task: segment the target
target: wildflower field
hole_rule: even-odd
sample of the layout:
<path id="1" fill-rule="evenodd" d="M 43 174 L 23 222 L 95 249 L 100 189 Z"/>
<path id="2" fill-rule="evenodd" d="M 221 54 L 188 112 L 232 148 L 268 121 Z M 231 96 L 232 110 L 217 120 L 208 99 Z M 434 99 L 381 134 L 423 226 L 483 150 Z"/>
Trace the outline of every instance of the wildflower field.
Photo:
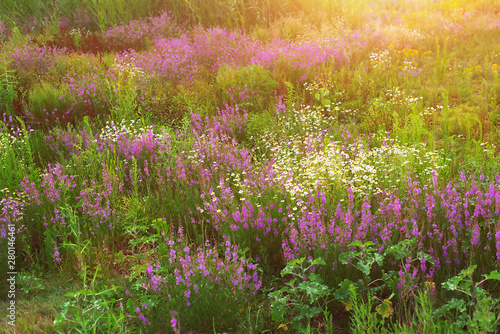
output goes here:
<path id="1" fill-rule="evenodd" d="M 0 333 L 498 333 L 500 325 L 500 0 L 73 0 L 1 0 L 0 13 Z"/>

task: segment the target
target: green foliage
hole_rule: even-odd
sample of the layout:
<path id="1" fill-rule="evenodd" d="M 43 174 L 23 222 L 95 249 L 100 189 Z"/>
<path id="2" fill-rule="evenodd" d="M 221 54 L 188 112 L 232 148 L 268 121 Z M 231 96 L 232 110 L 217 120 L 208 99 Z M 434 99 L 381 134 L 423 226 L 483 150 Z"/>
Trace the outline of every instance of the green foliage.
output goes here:
<path id="1" fill-rule="evenodd" d="M 368 295 L 366 300 L 357 294 L 355 287 L 351 283 L 349 290 L 352 296 L 351 302 L 348 308 L 352 308 L 351 327 L 352 333 L 358 334 L 365 333 L 384 333 L 383 329 L 384 319 L 386 315 L 392 313 L 391 305 L 391 301 L 382 301 L 382 302 L 376 312 L 373 308 L 375 299 L 373 296 Z M 382 306 L 383 310 L 381 311 Z"/>
<path id="2" fill-rule="evenodd" d="M 23 153 L 25 146 L 23 145 L 25 141 L 30 139 L 21 135 L 13 136 L 11 135 L 3 123 L 0 123 L 3 128 L 0 134 L 0 189 L 7 189 L 12 192 L 16 189 L 18 185 L 25 175 L 26 174 L 24 161 L 25 157 Z"/>
<path id="3" fill-rule="evenodd" d="M 99 29 L 102 31 L 114 25 L 122 23 L 127 23 L 134 19 L 146 16 L 158 11 L 162 6 L 161 1 L 157 0 L 150 0 L 138 2 L 133 0 L 80 0 L 84 8 L 87 8 L 92 15 L 94 21 Z"/>
<path id="4" fill-rule="evenodd" d="M 73 118 L 77 115 L 68 115 L 67 112 L 71 105 L 71 101 L 67 95 L 67 90 L 63 87 L 57 87 L 53 84 L 48 82 L 42 82 L 36 85 L 28 92 L 27 107 L 31 116 L 30 121 L 43 128 L 50 128 L 56 125 L 64 125 Z"/>
<path id="5" fill-rule="evenodd" d="M 356 263 L 356 268 L 362 272 L 365 276 L 369 277 L 372 267 L 375 262 L 380 266 L 384 265 L 383 264 L 384 258 L 382 254 L 378 253 L 374 247 L 370 247 L 375 244 L 372 242 L 367 242 L 363 244 L 359 241 L 356 241 L 352 243 L 351 242 L 350 247 L 358 247 L 361 249 L 359 251 L 351 252 L 343 252 L 339 258 L 339 261 L 343 264 L 347 264 L 349 263 L 347 259 L 354 259 Z"/>
<path id="6" fill-rule="evenodd" d="M 130 269 L 128 293 L 124 303 L 125 311 L 134 317 L 133 321 L 137 327 L 141 327 L 149 331 L 175 328 L 171 320 L 176 319 L 178 327 L 207 332 L 212 329 L 219 330 L 235 330 L 244 318 L 244 314 L 254 300 L 253 291 L 257 283 L 242 278 L 246 269 L 252 267 L 244 255 L 245 251 L 234 248 L 216 247 L 212 248 L 208 241 L 203 248 L 192 244 L 184 234 L 182 228 L 176 229 L 161 219 L 157 219 L 152 224 L 146 225 L 131 224 L 125 228 L 131 236 L 130 243 L 134 251 L 132 255 L 125 255 L 120 252 L 116 264 L 127 264 Z M 159 258 L 157 263 L 149 264 L 150 258 Z M 137 318 L 139 313 L 145 317 L 146 321 Z"/>
<path id="7" fill-rule="evenodd" d="M 310 325 L 311 320 L 324 312 L 329 301 L 331 290 L 323 281 L 320 276 L 313 271 L 314 268 L 326 264 L 323 260 L 319 258 L 309 261 L 304 258 L 289 261 L 286 266 L 281 272 L 281 276 L 286 280 L 285 285 L 280 290 L 270 293 L 272 313 L 272 319 L 281 324 L 278 328 L 289 325 L 298 332 L 303 333 L 307 333 L 307 325 Z"/>
<path id="8" fill-rule="evenodd" d="M 38 176 L 38 169 L 36 165 L 35 166 L 34 153 L 33 145 L 31 142 L 31 137 L 27 128 L 24 122 L 17 116 L 17 120 L 21 125 L 22 133 L 23 137 L 22 144 L 22 148 L 20 156 L 22 157 L 26 167 L 29 173 L 27 173 L 31 180 L 36 180 Z"/>
<path id="9" fill-rule="evenodd" d="M 132 69 L 126 69 L 128 70 L 118 72 L 118 79 L 114 82 L 106 80 L 108 100 L 111 105 L 113 106 L 111 112 L 111 117 L 114 121 L 131 120 L 137 119 L 136 113 L 141 113 L 140 107 L 138 106 L 137 99 L 137 90 L 136 79 L 137 73 Z"/>
<path id="10" fill-rule="evenodd" d="M 4 113 L 8 116 L 13 117 L 15 116 L 14 109 L 14 102 L 17 98 L 18 94 L 16 89 L 18 83 L 13 70 L 9 69 L 9 65 L 4 58 L 0 65 L 0 114 L 4 115 Z"/>
<path id="11" fill-rule="evenodd" d="M 121 0 L 117 1 L 101 0 L 79 0 L 75 1 L 61 0 L 56 1 L 48 0 L 7 0 L 0 2 L 0 17 L 13 24 L 17 23 L 34 24 L 28 21 L 31 17 L 39 31 L 47 28 L 47 22 L 50 21 L 57 23 L 53 26 L 59 29 L 59 19 L 71 19 L 72 24 L 83 24 L 86 28 L 103 30 L 117 24 L 130 22 L 132 20 L 136 19 L 157 13 L 164 8 L 162 2 L 158 0 L 148 0 L 139 2 L 131 0 Z"/>
<path id="12" fill-rule="evenodd" d="M 66 293 L 64 297 L 70 297 L 70 300 L 62 304 L 60 313 L 54 320 L 54 325 L 63 332 L 98 333 L 123 332 L 125 319 L 123 307 L 118 307 L 121 299 L 116 299 L 117 287 L 97 289 L 98 281 L 102 281 L 103 277 L 109 277 L 109 270 L 104 266 L 99 265 L 95 256 L 96 248 L 92 245 L 100 243 L 92 239 L 72 207 L 61 208 L 61 214 L 67 218 L 68 236 L 68 241 L 62 241 L 61 251 L 65 250 L 64 256 L 67 262 L 77 264 L 83 288 L 82 290 Z M 55 233 L 47 233 L 47 237 L 51 237 L 51 242 L 55 242 L 60 236 Z M 74 263 L 69 259 L 75 259 Z"/>
<path id="13" fill-rule="evenodd" d="M 250 112 L 260 112 L 269 108 L 275 100 L 274 93 L 278 85 L 272 76 L 271 72 L 259 66 L 253 65 L 238 69 L 228 65 L 224 65 L 220 67 L 216 77 L 216 83 L 215 88 L 218 101 L 232 105 L 237 105 L 241 108 Z"/>
<path id="14" fill-rule="evenodd" d="M 35 276 L 30 273 L 18 273 L 18 276 L 20 283 L 22 291 L 26 294 L 32 294 L 34 293 L 39 292 L 45 289 L 45 286 L 42 279 Z"/>
<path id="15" fill-rule="evenodd" d="M 478 282 L 474 282 L 473 275 L 475 270 L 478 266 L 474 265 L 462 271 L 442 284 L 445 289 L 452 292 L 456 291 L 461 294 L 448 299 L 440 306 L 436 305 L 436 301 L 431 295 L 431 290 L 428 288 L 418 291 L 416 298 L 416 306 L 412 317 L 404 325 L 399 324 L 394 327 L 394 333 L 412 333 L 417 331 L 440 333 L 495 333 L 500 322 L 500 317 L 498 314 L 500 307 L 500 300 L 495 298 L 487 291 L 479 286 L 488 280 L 500 281 L 500 274 L 496 271 L 483 275 L 484 279 Z"/>
<path id="16" fill-rule="evenodd" d="M 71 299 L 61 305 L 61 312 L 55 317 L 54 322 L 55 327 L 61 332 L 70 333 L 125 333 L 125 316 L 123 307 L 117 307 L 121 300 L 116 298 L 117 287 L 96 289 L 95 284 L 98 272 L 96 271 L 94 276 L 90 284 L 90 288 L 84 285 L 84 289 L 66 293 L 65 296 Z"/>

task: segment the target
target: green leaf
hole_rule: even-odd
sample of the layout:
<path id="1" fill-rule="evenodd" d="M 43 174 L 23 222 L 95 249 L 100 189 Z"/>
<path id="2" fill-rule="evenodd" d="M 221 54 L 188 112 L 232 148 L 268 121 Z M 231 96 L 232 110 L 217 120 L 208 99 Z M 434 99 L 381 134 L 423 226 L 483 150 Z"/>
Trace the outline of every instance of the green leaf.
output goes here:
<path id="1" fill-rule="evenodd" d="M 69 297 L 75 297 L 75 298 L 81 295 L 92 295 L 94 294 L 93 291 L 87 289 L 83 289 L 75 292 L 69 292 L 64 295 L 64 296 Z"/>
<path id="2" fill-rule="evenodd" d="M 296 280 L 296 278 L 294 278 L 289 281 L 290 282 L 284 283 L 287 285 L 293 288 L 295 284 Z"/>
<path id="3" fill-rule="evenodd" d="M 450 311 L 454 309 L 461 313 L 466 311 L 466 304 L 464 300 L 460 299 L 452 298 L 451 300 L 439 308 L 435 311 L 435 315 L 438 317 L 443 316 Z"/>
<path id="4" fill-rule="evenodd" d="M 362 256 L 363 253 L 361 252 L 346 252 L 339 255 L 339 260 L 343 265 L 349 264 L 349 263 L 348 259 L 351 258 L 351 259 L 356 258 Z"/>
<path id="5" fill-rule="evenodd" d="M 389 247 L 388 247 L 384 253 L 384 255 L 392 254 L 394 257 L 396 261 L 400 260 L 409 256 L 410 252 L 407 248 L 402 245 L 398 244 L 397 244 Z"/>
<path id="6" fill-rule="evenodd" d="M 313 282 L 315 282 L 321 284 L 323 283 L 323 279 L 317 274 L 316 273 L 313 273 L 309 274 L 309 280 Z"/>
<path id="7" fill-rule="evenodd" d="M 384 259 L 385 259 L 383 255 L 379 253 L 374 253 L 373 256 L 374 256 L 374 260 L 376 261 L 379 266 L 383 266 Z"/>
<path id="8" fill-rule="evenodd" d="M 120 251 L 117 255 L 117 259 L 115 261 L 116 264 L 122 264 L 124 261 L 125 257 L 123 253 L 124 252 L 120 250 Z"/>
<path id="9" fill-rule="evenodd" d="M 70 301 L 71 302 L 66 302 L 61 305 L 61 311 L 56 317 L 54 320 L 54 325 L 57 325 L 67 319 L 66 318 L 66 317 L 69 307 L 74 303 Z"/>
<path id="10" fill-rule="evenodd" d="M 306 259 L 304 256 L 303 258 L 297 259 L 292 260 L 288 262 L 286 266 L 281 272 L 281 276 L 283 277 L 288 274 L 292 274 L 295 268 L 298 264 L 302 264 Z"/>
<path id="11" fill-rule="evenodd" d="M 348 264 L 348 260 L 346 259 L 350 258 L 350 253 L 343 253 L 339 255 L 339 258 L 338 258 L 341 263 L 345 265 Z"/>
<path id="12" fill-rule="evenodd" d="M 321 100 L 321 102 L 323 106 L 327 106 L 331 104 L 331 100 L 330 100 L 326 98 L 325 98 Z"/>
<path id="13" fill-rule="evenodd" d="M 323 259 L 319 258 L 314 259 L 311 263 L 313 265 L 326 265 L 326 263 Z"/>
<path id="14" fill-rule="evenodd" d="M 500 272 L 499 274 L 497 270 L 493 271 L 489 274 L 482 275 L 487 279 L 491 279 L 498 280 L 500 281 Z"/>
<path id="15" fill-rule="evenodd" d="M 288 294 L 286 297 L 280 298 L 274 300 L 271 305 L 272 311 L 272 320 L 274 321 L 281 320 L 284 318 L 286 311 L 285 306 L 287 302 L 290 297 Z"/>
<path id="16" fill-rule="evenodd" d="M 333 294 L 336 299 L 343 300 L 349 299 L 353 296 L 351 296 L 350 287 L 354 285 L 352 281 L 348 279 L 344 279 L 340 284 L 339 282 L 339 288 L 335 290 Z"/>
<path id="17" fill-rule="evenodd" d="M 467 276 L 472 274 L 477 267 L 477 265 L 474 265 L 470 267 L 461 271 L 459 275 L 462 275 Z"/>
<path id="18" fill-rule="evenodd" d="M 369 263 L 366 261 L 358 261 L 356 265 L 357 268 L 361 271 L 368 277 L 371 271 L 371 263 Z"/>
<path id="19" fill-rule="evenodd" d="M 463 277 L 457 276 L 455 276 L 442 283 L 443 288 L 444 288 L 450 291 L 453 291 L 457 289 L 459 284 L 463 279 Z"/>
<path id="20" fill-rule="evenodd" d="M 357 240 L 353 242 L 348 246 L 355 247 L 363 247 L 363 245 L 361 241 L 359 240 Z"/>
<path id="21" fill-rule="evenodd" d="M 304 291 L 309 298 L 311 304 L 318 300 L 319 298 L 318 294 L 319 290 L 318 287 L 318 283 L 312 282 L 301 282 L 299 285 L 300 290 Z"/>
<path id="22" fill-rule="evenodd" d="M 432 264 L 434 264 L 434 260 L 432 258 L 430 254 L 425 253 L 421 251 L 420 250 L 417 254 L 417 258 L 422 259 L 422 258 L 426 260 L 426 262 L 428 262 Z"/>
<path id="23" fill-rule="evenodd" d="M 54 320 L 53 324 L 57 326 L 59 324 L 65 320 L 66 318 L 66 316 L 60 313 L 60 314 L 57 315 Z"/>
<path id="24" fill-rule="evenodd" d="M 316 315 L 323 312 L 322 308 L 318 307 L 311 307 L 303 314 L 309 319 L 310 319 Z"/>

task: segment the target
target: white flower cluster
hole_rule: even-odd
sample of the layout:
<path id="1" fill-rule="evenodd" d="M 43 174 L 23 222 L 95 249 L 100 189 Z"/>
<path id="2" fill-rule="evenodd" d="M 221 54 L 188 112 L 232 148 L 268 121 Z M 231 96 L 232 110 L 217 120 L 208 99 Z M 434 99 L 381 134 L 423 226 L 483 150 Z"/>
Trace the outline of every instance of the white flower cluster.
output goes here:
<path id="1" fill-rule="evenodd" d="M 421 69 L 413 62 L 405 59 L 402 66 L 401 67 L 401 73 L 404 75 L 411 75 L 415 76 L 419 74 L 421 71 Z"/>
<path id="2" fill-rule="evenodd" d="M 0 158 L 1 156 L 3 160 L 11 146 L 11 143 L 17 138 L 12 138 L 11 135 L 5 132 L 0 132 Z"/>
<path id="3" fill-rule="evenodd" d="M 419 101 L 423 99 L 423 97 L 415 97 L 407 93 L 399 87 L 394 87 L 391 89 L 386 89 L 385 94 L 388 101 L 393 103 L 394 104 L 402 104 L 410 106 L 414 105 L 418 105 Z"/>
<path id="4" fill-rule="evenodd" d="M 378 53 L 374 52 L 373 52 L 369 55 L 370 61 L 371 65 L 372 64 L 373 68 L 379 68 L 384 70 L 389 68 L 392 66 L 392 62 L 393 62 L 391 53 L 387 50 L 383 50 L 383 51 Z"/>
<path id="5" fill-rule="evenodd" d="M 82 35 L 85 36 L 89 36 L 91 33 L 92 32 L 88 29 L 84 27 L 80 27 L 82 28 L 75 29 L 71 29 L 69 32 L 69 34 L 73 36 L 77 36 L 82 37 Z"/>
<path id="6" fill-rule="evenodd" d="M 285 182 L 286 190 L 293 196 L 305 196 L 310 192 L 318 189 L 326 192 L 351 189 L 353 193 L 363 196 L 381 192 L 381 188 L 390 189 L 398 185 L 402 180 L 408 168 L 414 170 L 422 179 L 429 180 L 433 169 L 437 171 L 445 167 L 439 151 L 428 151 L 425 144 L 421 143 L 413 146 L 401 145 L 397 140 L 386 140 L 384 145 L 368 149 L 365 144 L 360 142 L 342 147 L 341 142 L 330 142 L 326 139 L 321 149 L 304 152 L 304 144 L 309 139 L 305 138 L 294 138 L 284 147 L 271 149 L 275 163 L 274 168 L 279 178 Z"/>
<path id="7" fill-rule="evenodd" d="M 9 151 L 15 150 L 25 144 L 25 140 L 26 138 L 22 132 L 20 132 L 16 135 L 12 135 L 7 131 L 0 131 L 0 160 L 4 160 L 6 158 Z M 33 132 L 34 130 L 30 128 L 29 132 Z"/>
<path id="8" fill-rule="evenodd" d="M 429 107 L 425 108 L 421 113 L 420 111 L 420 116 L 424 117 L 425 116 L 439 116 L 444 107 L 440 105 L 436 105 L 435 107 Z"/>
<path id="9" fill-rule="evenodd" d="M 134 65 L 135 60 L 136 62 L 136 57 L 132 54 L 133 55 L 123 54 L 123 59 L 115 58 L 115 62 L 113 66 L 115 68 L 119 71 L 119 73 L 123 75 L 124 74 L 128 75 L 132 78 L 135 78 L 136 76 L 140 79 L 145 79 L 146 77 L 146 73 Z"/>
<path id="10" fill-rule="evenodd" d="M 159 140 L 170 139 L 168 133 L 153 133 L 154 126 L 145 126 L 144 124 L 140 125 L 140 120 L 123 120 L 118 123 L 108 121 L 100 133 L 100 138 L 114 143 L 118 142 L 120 138 L 124 137 L 129 138 L 138 138 L 146 134 L 152 134 L 155 139 Z"/>

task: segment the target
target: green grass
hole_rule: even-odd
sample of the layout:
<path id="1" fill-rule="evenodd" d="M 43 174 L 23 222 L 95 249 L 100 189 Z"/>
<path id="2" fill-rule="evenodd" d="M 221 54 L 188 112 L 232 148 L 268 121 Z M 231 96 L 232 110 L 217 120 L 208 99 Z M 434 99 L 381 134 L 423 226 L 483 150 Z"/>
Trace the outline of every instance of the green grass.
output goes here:
<path id="1" fill-rule="evenodd" d="M 8 305 L 8 301 L 0 301 L 1 312 L 0 315 L 1 319 L 0 326 L 1 331 L 7 333 L 58 333 L 53 323 L 55 318 L 60 312 L 61 305 L 69 298 L 63 296 L 68 292 L 77 289 L 78 284 L 69 277 L 55 275 L 51 275 L 44 277 L 37 277 L 33 274 L 18 274 L 17 278 L 19 282 L 23 276 L 25 279 L 18 283 L 16 297 L 16 327 L 15 332 L 6 322 L 6 310 Z"/>

